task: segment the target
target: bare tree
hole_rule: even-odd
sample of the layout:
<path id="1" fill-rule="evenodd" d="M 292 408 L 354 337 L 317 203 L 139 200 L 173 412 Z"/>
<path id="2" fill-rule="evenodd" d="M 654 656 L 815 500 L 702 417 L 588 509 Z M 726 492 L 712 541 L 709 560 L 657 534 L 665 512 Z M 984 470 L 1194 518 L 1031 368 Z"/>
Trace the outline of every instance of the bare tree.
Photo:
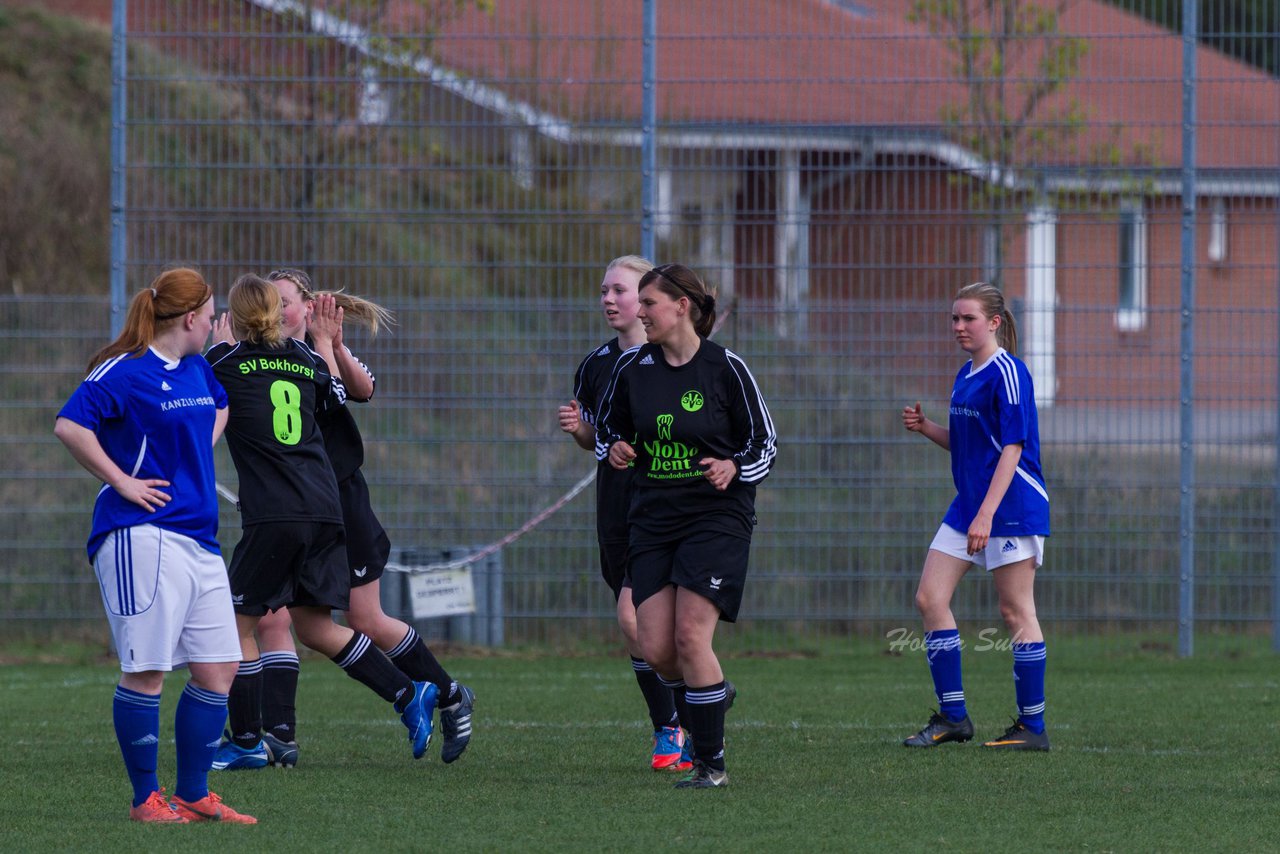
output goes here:
<path id="1" fill-rule="evenodd" d="M 953 61 L 952 71 L 965 90 L 964 101 L 944 106 L 941 117 L 958 142 L 980 158 L 984 174 L 973 201 L 986 214 L 991 238 L 987 263 L 995 282 L 1000 283 L 1004 265 L 1003 228 L 1012 209 L 1024 191 L 1012 180 L 1019 167 L 1030 167 L 1050 154 L 1061 153 L 1075 143 L 1085 123 L 1085 112 L 1074 99 L 1053 99 L 1076 74 L 1089 46 L 1086 40 L 1061 33 L 1060 18 L 1073 0 L 914 0 L 909 17 L 940 38 Z"/>

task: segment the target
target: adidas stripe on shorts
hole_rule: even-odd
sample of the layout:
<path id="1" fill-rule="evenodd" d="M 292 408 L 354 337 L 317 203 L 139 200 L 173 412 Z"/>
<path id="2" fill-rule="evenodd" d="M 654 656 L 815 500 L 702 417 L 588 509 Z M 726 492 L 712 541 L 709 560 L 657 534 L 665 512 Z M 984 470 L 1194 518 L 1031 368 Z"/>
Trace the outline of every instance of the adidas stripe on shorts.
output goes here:
<path id="1" fill-rule="evenodd" d="M 1043 564 L 1044 537 L 1037 535 L 1013 537 L 991 537 L 986 548 L 981 552 L 971 555 L 967 553 L 967 535 L 944 523 L 940 527 L 929 548 L 970 562 L 989 571 L 1034 557 L 1034 566 L 1038 568 Z"/>
<path id="2" fill-rule="evenodd" d="M 149 524 L 113 530 L 94 556 L 94 566 L 123 672 L 169 671 L 192 662 L 239 662 L 241 653 L 226 568 L 220 555 L 212 553 L 191 538 Z"/>

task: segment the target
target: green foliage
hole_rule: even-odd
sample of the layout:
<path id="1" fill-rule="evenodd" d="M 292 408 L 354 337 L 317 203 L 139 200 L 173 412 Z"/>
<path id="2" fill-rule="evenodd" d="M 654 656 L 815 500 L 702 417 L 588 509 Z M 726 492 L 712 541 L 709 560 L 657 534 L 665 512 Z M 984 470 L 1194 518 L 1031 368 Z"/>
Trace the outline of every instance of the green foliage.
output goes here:
<path id="1" fill-rule="evenodd" d="M 913 0 L 908 18 L 941 38 L 953 60 L 952 73 L 967 91 L 963 102 L 944 105 L 939 116 L 955 140 L 983 159 L 987 169 L 980 182 L 967 175 L 952 178 L 969 189 L 972 207 L 985 213 L 996 235 L 995 280 L 1002 279 L 1009 218 L 1042 190 L 1036 187 L 1036 171 L 1046 166 L 1075 166 L 1082 175 L 1102 169 L 1113 173 L 1123 188 L 1120 193 L 1105 199 L 1092 192 L 1062 194 L 1054 201 L 1066 208 L 1110 207 L 1120 196 L 1141 194 L 1152 185 L 1145 168 L 1153 163 L 1154 144 L 1124 145 L 1119 124 L 1083 144 L 1090 121 L 1089 108 L 1064 90 L 1077 77 L 1090 48 L 1086 39 L 1063 32 L 1060 19 L 1071 0 L 979 0 L 971 3 L 952 0 Z M 1010 170 L 1022 172 L 1016 185 L 1009 181 Z"/>
<path id="2" fill-rule="evenodd" d="M 1082 109 L 1074 99 L 1045 113 L 1041 106 L 1078 74 L 1080 62 L 1089 50 L 1085 39 L 1060 33 L 1059 18 L 1066 0 L 1045 5 L 1027 0 L 990 0 L 972 5 L 945 0 L 914 0 L 908 18 L 944 38 L 944 45 L 954 58 L 953 73 L 969 90 L 966 104 L 950 106 L 946 117 L 965 146 L 998 167 L 1030 162 L 1055 151 L 1056 145 L 1080 133 Z M 1031 134 L 1033 120 L 1038 135 Z"/>
<path id="3" fill-rule="evenodd" d="M 922 651 L 891 651 L 886 641 L 829 648 L 814 657 L 727 658 L 723 665 L 741 692 L 725 723 L 730 787 L 709 793 L 674 790 L 671 776 L 648 771 L 649 725 L 626 658 L 508 655 L 476 659 L 441 653 L 451 672 L 477 690 L 474 740 L 459 762 L 444 767 L 433 743 L 427 760 L 412 761 L 402 729 L 387 705 L 320 658 L 304 660 L 299 693 L 301 760 L 295 771 L 215 772 L 211 785 L 233 806 L 260 818 L 256 829 L 229 826 L 145 827 L 127 821 L 129 790 L 111 728 L 110 696 L 117 674 L 111 665 L 8 665 L 0 709 L 7 772 L 0 777 L 0 819 L 11 851 L 94 850 L 104 852 L 178 848 L 184 851 L 220 851 L 272 838 L 305 851 L 658 851 L 714 847 L 732 851 L 1115 850 L 1270 850 L 1279 830 L 1272 801 L 1280 777 L 1269 745 L 1280 706 L 1271 654 L 1240 646 L 1235 653 L 1183 662 L 1133 636 L 1064 640 L 1050 639 L 1048 720 L 1054 750 L 1036 755 L 990 754 L 972 743 L 913 753 L 898 742 L 925 722 L 933 698 Z M 999 734 L 1013 705 L 1008 652 L 996 649 L 965 655 L 966 690 L 980 739 Z M 159 773 L 162 784 L 173 786 L 172 713 L 184 675 L 174 674 L 164 692 Z M 75 788 L 75 820 L 66 819 L 69 784 Z"/>
<path id="4" fill-rule="evenodd" d="M 1273 0 L 1198 0 L 1197 12 L 1200 41 L 1238 60 L 1252 65 L 1274 75 L 1280 75 L 1280 5 Z M 1110 4 L 1142 16 L 1175 32 L 1181 32 L 1183 24 L 1183 3 L 1179 0 L 1107 0 Z"/>
<path id="5" fill-rule="evenodd" d="M 1086 39 L 1061 34 L 1058 24 L 1066 0 L 1043 4 L 1028 0 L 983 0 L 972 5 L 951 0 L 914 0 L 907 18 L 939 36 L 953 59 L 952 72 L 967 90 L 964 102 L 945 106 L 940 117 L 957 141 L 983 160 L 987 170 L 982 181 L 963 180 L 971 189 L 971 204 L 986 213 L 999 238 L 996 242 L 995 281 L 1001 283 L 1007 213 L 1026 191 L 1006 185 L 1007 170 L 1020 166 L 1032 167 L 1056 156 L 1083 130 L 1085 111 L 1073 98 L 1054 106 L 1051 100 L 1078 72 L 1080 62 L 1089 49 Z"/>

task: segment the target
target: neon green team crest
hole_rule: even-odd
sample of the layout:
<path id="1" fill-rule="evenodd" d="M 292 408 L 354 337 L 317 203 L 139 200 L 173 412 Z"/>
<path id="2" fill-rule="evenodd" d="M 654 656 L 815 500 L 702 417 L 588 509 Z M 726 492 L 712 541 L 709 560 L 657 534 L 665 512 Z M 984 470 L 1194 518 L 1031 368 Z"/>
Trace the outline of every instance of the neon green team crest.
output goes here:
<path id="1" fill-rule="evenodd" d="M 685 411 L 691 412 L 696 412 L 700 410 L 704 403 L 704 399 L 701 393 L 695 390 L 691 390 L 684 393 L 681 399 L 681 404 Z"/>
<path id="2" fill-rule="evenodd" d="M 679 479 L 702 476 L 703 471 L 694 464 L 700 453 L 699 448 L 671 439 L 674 414 L 661 414 L 656 417 L 658 441 L 644 442 L 644 448 L 650 460 L 647 476 L 652 479 Z M 689 405 L 686 401 L 693 392 L 689 392 L 682 399 L 682 405 L 689 410 Z M 697 407 L 702 406 L 702 397 L 698 394 Z"/>

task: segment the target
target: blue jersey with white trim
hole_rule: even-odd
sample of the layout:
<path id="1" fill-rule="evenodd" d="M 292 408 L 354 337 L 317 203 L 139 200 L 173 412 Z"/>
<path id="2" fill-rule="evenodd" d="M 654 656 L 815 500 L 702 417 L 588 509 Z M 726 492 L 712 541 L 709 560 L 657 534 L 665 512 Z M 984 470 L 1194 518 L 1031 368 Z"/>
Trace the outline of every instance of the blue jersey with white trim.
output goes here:
<path id="1" fill-rule="evenodd" d="M 1024 363 L 1001 348 L 987 362 L 975 368 L 971 360 L 963 366 L 956 377 L 950 401 L 949 430 L 952 475 L 958 493 L 944 517 L 944 523 L 961 532 L 966 532 L 984 501 L 1003 448 L 1010 443 L 1024 446 L 1017 470 L 992 522 L 991 536 L 1050 535 L 1049 501 L 1041 469 L 1039 434 L 1032 379 Z"/>
<path id="2" fill-rule="evenodd" d="M 57 414 L 92 431 L 111 460 L 124 472 L 140 479 L 164 479 L 171 483 L 162 489 L 172 500 L 151 512 L 125 499 L 106 484 L 98 494 L 87 549 L 90 561 L 111 530 L 149 524 L 190 537 L 215 554 L 221 554 L 217 540 L 218 513 L 212 440 L 217 409 L 227 408 L 227 395 L 205 360 L 197 354 L 171 362 L 150 349 L 136 357 L 127 354 L 111 358 L 94 369 Z"/>

